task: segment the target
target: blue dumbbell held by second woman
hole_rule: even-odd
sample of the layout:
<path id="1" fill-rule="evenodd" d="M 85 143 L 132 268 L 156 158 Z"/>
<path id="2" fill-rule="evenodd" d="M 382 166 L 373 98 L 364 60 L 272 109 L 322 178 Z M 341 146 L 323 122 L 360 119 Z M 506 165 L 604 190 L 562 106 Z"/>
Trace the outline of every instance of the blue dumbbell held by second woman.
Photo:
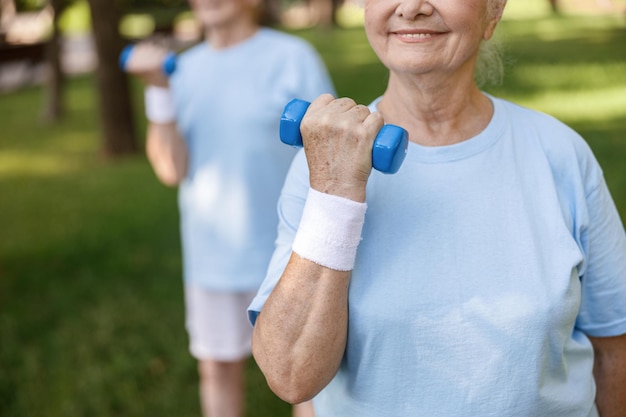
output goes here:
<path id="1" fill-rule="evenodd" d="M 372 150 L 372 164 L 373 168 L 383 173 L 393 174 L 397 172 L 405 158 L 408 145 L 408 134 L 406 130 L 398 126 L 390 124 L 386 124 L 381 129 L 376 136 Z M 299 147 L 303 146 L 302 138 L 300 130 L 300 124 L 310 104 L 309 102 L 298 99 L 293 99 L 285 106 L 280 123 L 280 137 L 282 142 L 289 145 Z"/>
<path id="2" fill-rule="evenodd" d="M 176 54 L 170 51 L 165 57 L 162 63 L 162 70 L 165 75 L 170 76 L 175 71 L 176 67 Z M 132 54 L 133 48 L 134 50 L 134 45 L 127 45 L 122 51 L 120 55 L 119 63 L 122 70 L 126 70 L 126 67 L 128 60 Z"/>

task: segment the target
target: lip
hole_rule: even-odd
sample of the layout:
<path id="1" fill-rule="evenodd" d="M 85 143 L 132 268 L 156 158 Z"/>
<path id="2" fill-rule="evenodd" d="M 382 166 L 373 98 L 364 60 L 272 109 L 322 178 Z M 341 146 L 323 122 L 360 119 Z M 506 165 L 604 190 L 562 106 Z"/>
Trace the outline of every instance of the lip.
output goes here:
<path id="1" fill-rule="evenodd" d="M 389 33 L 404 42 L 413 43 L 426 42 L 434 38 L 445 34 L 445 32 L 429 29 L 401 29 L 392 31 Z"/>
<path id="2" fill-rule="evenodd" d="M 391 32 L 395 34 L 433 34 L 440 33 L 443 31 L 433 29 L 421 28 L 409 28 L 405 29 L 400 29 L 392 30 Z"/>

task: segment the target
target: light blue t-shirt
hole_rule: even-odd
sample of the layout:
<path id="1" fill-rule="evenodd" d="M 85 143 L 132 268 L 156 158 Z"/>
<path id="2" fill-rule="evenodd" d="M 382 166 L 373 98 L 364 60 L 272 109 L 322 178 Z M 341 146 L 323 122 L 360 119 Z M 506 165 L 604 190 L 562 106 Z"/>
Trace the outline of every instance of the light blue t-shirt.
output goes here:
<path id="1" fill-rule="evenodd" d="M 396 175 L 385 175 L 373 170 L 368 184 L 366 219 L 349 290 L 349 322 L 347 346 L 338 374 L 315 399 L 316 417 L 456 416 L 597 417 L 593 375 L 593 349 L 587 336 L 611 336 L 626 333 L 626 235 L 598 165 L 588 146 L 579 135 L 552 117 L 491 97 L 496 111 L 485 131 L 463 143 L 440 147 L 426 147 L 410 143 L 405 162 Z M 303 151 L 295 159 L 280 198 L 278 244 L 266 278 L 248 312 L 253 322 L 286 265 L 309 186 L 306 161 Z"/>
<path id="2" fill-rule="evenodd" d="M 312 46 L 301 39 L 272 29 L 262 28 L 250 39 L 230 48 L 214 51 L 206 42 L 196 46 L 179 56 L 176 71 L 170 79 L 175 101 L 178 127 L 187 144 L 189 152 L 189 171 L 179 190 L 179 202 L 185 279 L 216 291 L 256 291 L 263 279 L 273 250 L 277 224 L 276 203 L 287 171 L 295 153 L 294 149 L 279 141 L 279 120 L 284 107 L 293 97 L 311 101 L 323 93 L 334 93 L 334 88 L 322 60 Z"/>

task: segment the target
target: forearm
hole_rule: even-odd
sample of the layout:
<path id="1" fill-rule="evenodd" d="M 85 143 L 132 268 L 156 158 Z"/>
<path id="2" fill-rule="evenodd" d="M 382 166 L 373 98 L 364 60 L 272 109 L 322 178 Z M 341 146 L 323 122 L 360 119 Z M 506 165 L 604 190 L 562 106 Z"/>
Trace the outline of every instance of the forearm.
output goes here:
<path id="1" fill-rule="evenodd" d="M 279 281 L 266 301 L 256 321 L 253 338 L 253 354 L 271 389 L 284 400 L 291 403 L 298 403 L 313 398 L 331 381 L 338 371 L 346 348 L 348 323 L 348 289 L 364 222 L 366 209 L 366 187 L 371 169 L 372 142 L 383 123 L 381 115 L 368 118 L 371 112 L 364 106 L 357 106 L 351 99 L 335 100 L 331 95 L 323 95 L 310 104 L 300 126 L 309 170 L 309 188 L 296 233 L 292 241 L 292 255 Z M 355 131 L 360 133 L 359 137 L 355 139 Z"/>
<path id="2" fill-rule="evenodd" d="M 170 186 L 178 185 L 186 176 L 188 165 L 188 153 L 185 141 L 178 132 L 175 122 L 167 123 L 156 123 L 150 122 L 148 126 L 148 131 L 146 143 L 146 150 L 148 159 L 158 179 L 163 183 Z"/>
<path id="3" fill-rule="evenodd" d="M 282 277 L 267 301 L 255 324 L 253 340 L 253 351 L 255 359 L 265 376 L 269 385 L 276 394 L 284 400 L 291 403 L 298 403 L 312 398 L 329 383 L 338 370 L 346 346 L 348 310 L 348 288 L 350 272 L 332 270 L 318 265 L 293 254 Z"/>
<path id="4" fill-rule="evenodd" d="M 618 337 L 602 338 L 592 338 L 595 353 L 594 374 L 597 389 L 596 396 L 596 403 L 601 417 L 626 417 L 626 334 Z"/>

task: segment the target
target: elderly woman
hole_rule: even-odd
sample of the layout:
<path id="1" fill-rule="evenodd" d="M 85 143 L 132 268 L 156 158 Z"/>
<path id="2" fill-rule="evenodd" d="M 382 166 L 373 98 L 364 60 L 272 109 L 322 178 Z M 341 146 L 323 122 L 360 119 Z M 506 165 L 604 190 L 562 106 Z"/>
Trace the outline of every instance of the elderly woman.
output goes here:
<path id="1" fill-rule="evenodd" d="M 146 84 L 146 112 L 148 123 L 146 146 L 147 156 L 158 179 L 166 185 L 179 186 L 185 305 L 185 323 L 189 338 L 189 351 L 198 363 L 200 401 L 204 417 L 242 417 L 245 410 L 245 368 L 251 353 L 252 329 L 247 319 L 246 310 L 262 282 L 273 251 L 277 225 L 276 202 L 295 152 L 275 139 L 279 121 L 275 114 L 280 113 L 284 102 L 296 97 L 312 99 L 323 93 L 333 92 L 334 88 L 323 62 L 311 45 L 296 37 L 260 25 L 259 16 L 264 2 L 260 0 L 189 0 L 194 15 L 203 28 L 204 40 L 178 56 L 175 71 L 169 79 L 161 71 L 163 58 L 167 50 L 145 41 L 134 48 L 126 67 L 127 71 L 140 77 Z M 295 417 L 311 416 L 312 408 L 309 403 L 293 407 Z"/>
<path id="2" fill-rule="evenodd" d="M 312 103 L 301 125 L 305 149 L 294 160 L 279 202 L 280 226 L 276 249 L 265 281 L 248 311 L 255 328 L 252 351 L 272 390 L 293 404 L 313 397 L 317 417 L 444 416 L 604 417 L 626 415 L 626 235 L 596 160 L 581 136 L 553 118 L 482 93 L 473 79 L 480 43 L 491 38 L 502 13 L 506 0 L 366 0 L 365 27 L 370 44 L 390 72 L 387 89 L 369 108 L 324 94 Z M 384 121 L 405 127 L 411 137 L 407 156 L 397 175 L 386 175 L 371 169 L 371 146 Z"/>

